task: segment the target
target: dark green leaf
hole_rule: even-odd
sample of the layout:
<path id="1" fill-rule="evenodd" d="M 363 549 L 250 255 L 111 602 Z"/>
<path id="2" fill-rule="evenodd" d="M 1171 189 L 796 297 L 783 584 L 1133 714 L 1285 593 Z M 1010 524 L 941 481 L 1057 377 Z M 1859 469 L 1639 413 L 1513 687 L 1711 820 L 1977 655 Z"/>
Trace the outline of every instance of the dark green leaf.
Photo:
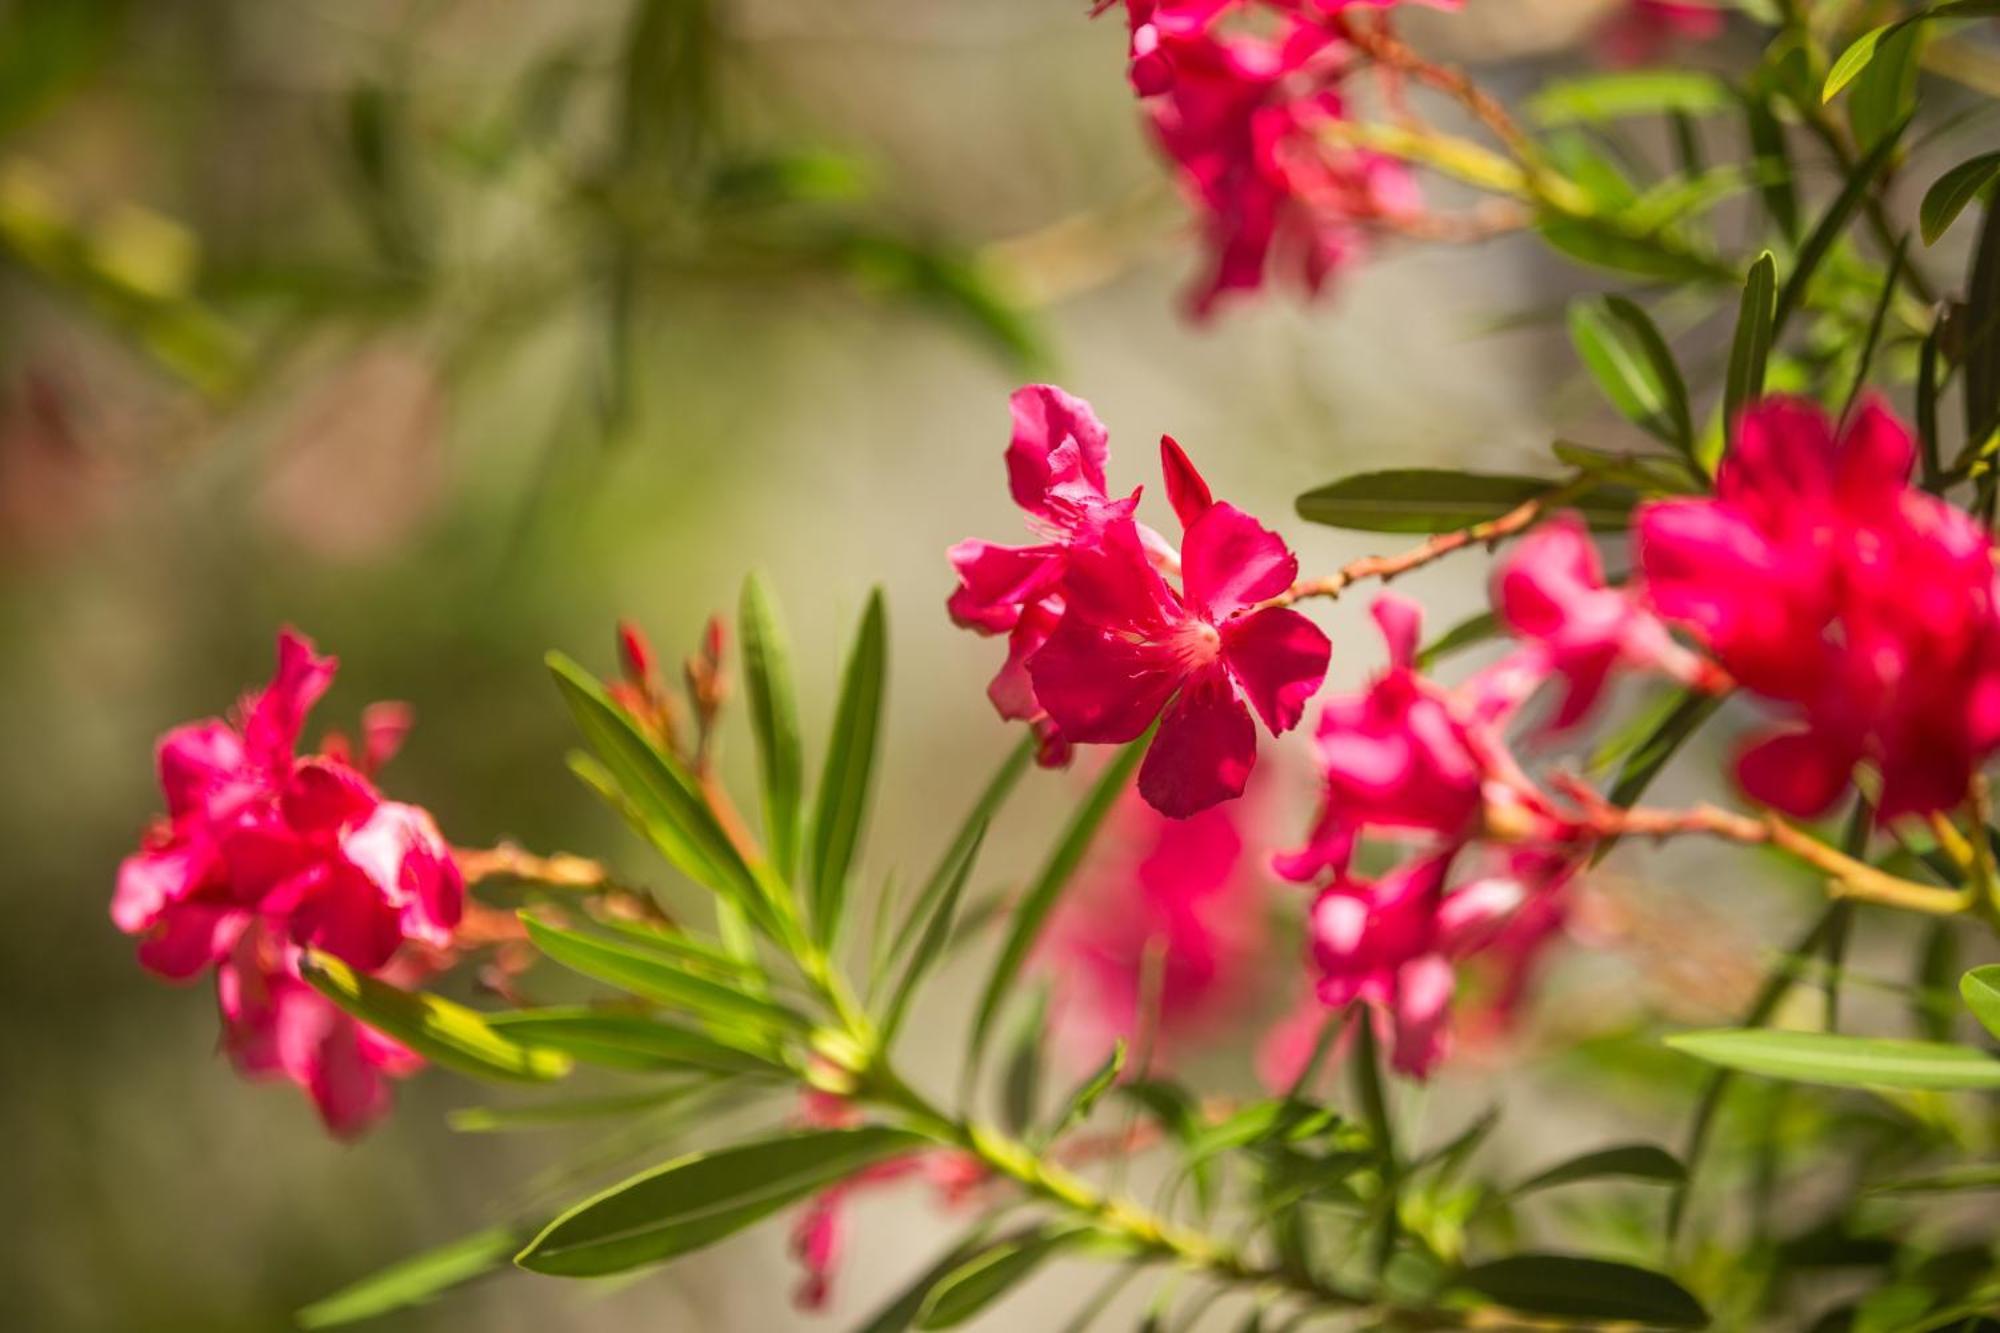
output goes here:
<path id="1" fill-rule="evenodd" d="M 1570 308 L 1569 332 L 1579 355 L 1612 404 L 1624 417 L 1685 453 L 1693 452 L 1693 431 L 1685 385 L 1664 340 L 1644 310 L 1625 298 L 1616 295 L 1578 300 Z"/>
<path id="2" fill-rule="evenodd" d="M 1976 1019 L 1994 1038 L 2000 1038 L 2000 964 L 1991 964 L 1967 971 L 1960 979 L 1960 993 Z"/>
<path id="3" fill-rule="evenodd" d="M 1986 206 L 1968 278 L 1964 311 L 1966 332 L 1961 359 L 1963 371 L 1963 403 L 1967 434 L 1965 446 L 1970 454 L 1982 449 L 1996 425 L 2000 425 L 2000 205 L 1990 199 Z"/>
<path id="4" fill-rule="evenodd" d="M 480 1013 L 431 994 L 406 991 L 356 971 L 330 955 L 309 951 L 299 963 L 302 977 L 344 1011 L 437 1064 L 471 1076 L 513 1082 L 546 1082 L 565 1076 L 572 1062 L 562 1054 L 525 1047 L 497 1032 Z"/>
<path id="5" fill-rule="evenodd" d="M 1527 100 L 1527 110 L 1538 122 L 1550 126 L 1595 122 L 1676 112 L 1697 116 L 1721 110 L 1729 101 L 1727 87 L 1713 75 L 1691 70 L 1647 69 L 1598 74 L 1549 82 Z"/>
<path id="6" fill-rule="evenodd" d="M 400 1261 L 299 1310 L 294 1317 L 300 1328 L 317 1329 L 344 1326 L 430 1301 L 450 1289 L 464 1284 L 505 1265 L 535 1228 L 501 1224 Z"/>
<path id="7" fill-rule="evenodd" d="M 1978 1163 L 1958 1166 L 1931 1174 L 1888 1181 L 1874 1187 L 1874 1193 L 1935 1193 L 2000 1190 L 2000 1163 Z"/>
<path id="8" fill-rule="evenodd" d="M 1075 813 L 1013 914 L 1012 927 L 981 994 L 969 1039 L 968 1077 L 975 1073 L 993 1023 L 1050 914 L 1115 803 L 1124 792 L 1153 736 L 1150 730 L 1113 757 Z"/>
<path id="9" fill-rule="evenodd" d="M 745 581 L 740 601 L 739 630 L 742 636 L 749 715 L 756 744 L 764 817 L 773 861 L 782 876 L 790 877 L 797 868 L 804 778 L 801 740 L 789 645 L 773 598 L 761 577 L 753 575 Z"/>
<path id="10" fill-rule="evenodd" d="M 456 1132 L 471 1134 L 498 1133 L 568 1127 L 575 1124 L 616 1118 L 664 1108 L 686 1100 L 712 1084 L 687 1083 L 640 1093 L 588 1098 L 568 1098 L 505 1106 L 472 1106 L 448 1112 L 447 1123 Z"/>
<path id="11" fill-rule="evenodd" d="M 759 1032 L 809 1031 L 811 1023 L 798 1012 L 739 986 L 727 985 L 682 969 L 672 960 L 639 947 L 553 926 L 524 913 L 523 917 L 530 939 L 545 956 L 576 972 L 670 1008 L 686 1011 L 708 1021 L 743 1024 Z"/>
<path id="12" fill-rule="evenodd" d="M 562 1052 L 578 1060 L 603 1066 L 647 1071 L 687 1069 L 718 1073 L 768 1072 L 777 1067 L 771 1059 L 753 1050 L 738 1047 L 701 1032 L 669 1024 L 638 1014 L 614 1012 L 582 1006 L 559 1006 L 495 1014 L 490 1019 L 492 1026 L 517 1041 L 537 1048 Z"/>
<path id="13" fill-rule="evenodd" d="M 1054 1138 L 1085 1122 L 1098 1102 L 1116 1082 L 1125 1065 L 1126 1045 L 1122 1039 L 1116 1039 L 1111 1051 L 1099 1068 L 1072 1092 L 1062 1112 L 1053 1123 L 1049 1137 Z"/>
<path id="14" fill-rule="evenodd" d="M 1883 280 L 1866 334 L 1856 353 L 1856 361 L 1848 392 L 1842 404 L 1840 419 L 1846 421 L 1863 392 L 1867 389 L 1868 377 L 1907 258 L 1908 240 L 1907 234 L 1898 242 Z"/>
<path id="15" fill-rule="evenodd" d="M 1939 341 L 1943 321 L 1935 318 L 1920 348 L 1915 398 L 1918 440 L 1921 464 L 1921 481 L 1925 489 L 1935 491 L 1941 484 L 1943 465 L 1938 418 L 1938 402 L 1940 395 L 1938 371 L 1940 350 Z"/>
<path id="16" fill-rule="evenodd" d="M 948 878 L 941 882 L 942 892 L 930 906 L 931 914 L 923 934 L 885 1010 L 881 1040 L 885 1048 L 899 1029 L 917 985 L 924 973 L 945 956 L 960 900 L 983 842 L 986 827 L 983 822 L 973 827 L 971 840 L 962 844 L 955 841 L 952 850 L 958 853 L 957 865 L 949 867 Z"/>
<path id="17" fill-rule="evenodd" d="M 1525 1313 L 1580 1319 L 1631 1321 L 1644 1326 L 1695 1329 L 1707 1327 L 1710 1318 L 1698 1300 L 1678 1283 L 1663 1274 L 1620 1263 L 1566 1255 L 1533 1253 L 1512 1256 L 1472 1267 L 1461 1276 L 1462 1284 L 1507 1308 Z"/>
<path id="18" fill-rule="evenodd" d="M 1750 268 L 1739 306 L 1739 313 L 1727 367 L 1724 402 L 1724 428 L 1727 442 L 1734 443 L 1738 420 L 1744 408 L 1762 396 L 1767 366 L 1772 349 L 1776 271 L 1774 255 L 1765 250 Z"/>
<path id="19" fill-rule="evenodd" d="M 1910 25 L 1889 34 L 1879 45 L 1875 57 L 1854 82 L 1847 107 L 1849 122 L 1858 145 L 1864 151 L 1874 146 L 1894 125 L 1910 116 L 1915 109 L 1918 45 L 1924 33 L 1920 25 Z"/>
<path id="20" fill-rule="evenodd" d="M 1039 1102 L 1044 1064 L 1048 990 L 1043 988 L 1036 991 L 1034 1002 L 1014 1033 L 1003 1078 L 1002 1123 L 1009 1133 L 1019 1136 L 1034 1122 Z"/>
<path id="21" fill-rule="evenodd" d="M 1812 278 L 1892 157 L 1908 119 L 1889 127 L 1847 178 L 1841 190 L 1802 243 L 1792 269 L 1776 298 L 1773 320 L 1773 346 L 1777 342 L 1793 312 L 1804 305 Z"/>
<path id="22" fill-rule="evenodd" d="M 1935 243 L 1946 232 L 1962 211 L 2000 176 L 2000 150 L 1975 156 L 1944 173 L 1926 192 L 1921 202 L 1919 213 L 1922 239 L 1927 246 Z"/>
<path id="23" fill-rule="evenodd" d="M 1627 807 L 1637 802 L 1675 753 L 1720 708 L 1721 696 L 1687 689 L 1677 704 L 1626 760 L 1608 797 L 1616 806 Z"/>
<path id="24" fill-rule="evenodd" d="M 1040 1267 L 1045 1261 L 1063 1249 L 1081 1241 L 1080 1228 L 1055 1226 L 994 1241 L 932 1286 L 918 1315 L 917 1327 L 926 1330 L 951 1328 L 971 1319 Z"/>
<path id="25" fill-rule="evenodd" d="M 1661 1148 L 1648 1144 L 1628 1144 L 1585 1153 L 1540 1172 L 1515 1186 L 1511 1192 L 1516 1195 L 1587 1180 L 1614 1178 L 1672 1184 L 1682 1183 L 1687 1175 L 1678 1160 Z"/>
<path id="26" fill-rule="evenodd" d="M 1478 613 L 1460 622 L 1421 649 L 1416 660 L 1419 669 L 1428 670 L 1444 658 L 1464 649 L 1492 639 L 1501 633 L 1497 617 L 1492 611 Z"/>
<path id="27" fill-rule="evenodd" d="M 1542 237 L 1552 248 L 1582 262 L 1640 278 L 1681 283 L 1717 282 L 1729 276 L 1728 268 L 1718 260 L 1665 239 L 1661 234 L 1633 235 L 1600 218 L 1580 218 L 1559 214 L 1546 214 L 1537 225 Z"/>
<path id="28" fill-rule="evenodd" d="M 878 751 L 887 662 L 886 622 L 882 592 L 878 589 L 871 594 L 846 665 L 829 747 L 822 773 L 812 822 L 810 862 L 814 928 L 822 944 L 832 941 L 843 913 L 851 864 L 864 828 Z"/>
<path id="29" fill-rule="evenodd" d="M 1822 99 L 1828 102 L 1870 65 L 1888 38 L 1913 24 L 1932 19 L 1968 19 L 2000 15 L 2000 0 L 1953 0 L 1869 31 L 1850 45 L 1833 64 L 1824 83 Z"/>
<path id="30" fill-rule="evenodd" d="M 924 1146 L 926 1139 L 885 1126 L 812 1131 L 686 1156 L 627 1180 L 560 1215 L 517 1256 L 516 1263 L 532 1271 L 561 1276 L 602 1276 L 669 1259 L 707 1246 L 870 1165 Z"/>
<path id="31" fill-rule="evenodd" d="M 1352 475 L 1300 496 L 1295 504 L 1301 519 L 1351 530 L 1398 533 L 1436 533 L 1456 530 L 1504 516 L 1527 502 L 1547 495 L 1564 484 L 1560 481 L 1526 476 L 1482 474 L 1446 470 L 1400 469 Z M 1627 525 L 1638 494 L 1620 486 L 1599 486 L 1569 501 L 1597 531 L 1622 531 Z"/>
<path id="32" fill-rule="evenodd" d="M 1830 1086 L 1953 1090 L 2000 1088 L 2000 1061 L 1974 1049 L 1949 1044 L 1847 1036 L 1823 1033 L 1745 1028 L 1682 1033 L 1667 1038 L 1668 1045 L 1723 1067 L 1780 1079 Z"/>
<path id="33" fill-rule="evenodd" d="M 1953 1041 L 1956 1025 L 1955 1006 L 1935 1002 L 1940 995 L 1949 993 L 1950 978 L 1959 972 L 1958 938 L 1953 920 L 1941 918 L 1929 923 L 1917 963 L 1912 1010 L 1919 1035 L 1928 1040 L 1942 1042 Z"/>
<path id="34" fill-rule="evenodd" d="M 1743 106 L 1747 137 L 1765 211 L 1780 233 L 1789 241 L 1796 241 L 1800 233 L 1801 220 L 1795 174 L 1792 168 L 1786 134 L 1773 109 L 1768 93 L 1754 92 L 1745 97 Z"/>
<path id="35" fill-rule="evenodd" d="M 903 1333 L 912 1328 L 932 1290 L 942 1279 L 954 1272 L 980 1251 L 986 1226 L 982 1225 L 974 1230 L 973 1234 L 955 1245 L 857 1329 L 853 1333 Z"/>

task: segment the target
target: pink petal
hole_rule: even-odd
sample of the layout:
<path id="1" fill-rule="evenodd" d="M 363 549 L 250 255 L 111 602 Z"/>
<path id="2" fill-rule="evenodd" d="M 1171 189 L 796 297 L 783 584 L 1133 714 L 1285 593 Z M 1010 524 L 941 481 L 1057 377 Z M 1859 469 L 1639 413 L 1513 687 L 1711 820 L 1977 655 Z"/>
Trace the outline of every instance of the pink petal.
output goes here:
<path id="1" fill-rule="evenodd" d="M 1031 722 L 1043 716 L 1044 709 L 1036 697 L 1027 662 L 1046 643 L 1060 621 L 1060 613 L 1043 602 L 1026 606 L 1009 635 L 1007 656 L 1001 668 L 989 685 L 987 694 L 1002 719 Z"/>
<path id="2" fill-rule="evenodd" d="M 383 701 L 367 705 L 362 712 L 361 726 L 362 746 L 361 765 L 364 773 L 375 774 L 398 753 L 414 724 L 414 710 L 407 703 Z"/>
<path id="3" fill-rule="evenodd" d="M 1229 622 L 1222 629 L 1224 662 L 1271 734 L 1280 735 L 1298 725 L 1306 705 L 1323 682 L 1330 658 L 1331 644 L 1326 635 L 1305 616 L 1285 608 L 1268 608 Z"/>
<path id="4" fill-rule="evenodd" d="M 131 934 L 146 929 L 171 905 L 191 896 L 206 881 L 214 869 L 212 853 L 204 844 L 177 843 L 141 851 L 121 861 L 110 916 L 119 930 Z"/>
<path id="5" fill-rule="evenodd" d="M 1897 498 L 1908 480 L 1916 458 L 1916 445 L 1909 430 L 1893 415 L 1879 395 L 1871 392 L 1862 398 L 1840 442 L 1838 486 L 1844 502 L 1864 510 L 1885 508 Z"/>
<path id="6" fill-rule="evenodd" d="M 1090 623 L 1072 607 L 1048 641 L 1027 661 L 1034 696 L 1069 741 L 1080 743 L 1123 743 L 1137 738 L 1153 720 L 1180 683 L 1180 675 L 1172 659 L 1157 643 L 1147 640 L 1135 642 L 1127 635 Z"/>
<path id="7" fill-rule="evenodd" d="M 1415 1078 L 1426 1078 L 1445 1053 L 1445 1023 L 1457 981 L 1451 964 L 1440 955 L 1428 954 L 1402 966 L 1397 976 L 1396 997 L 1392 1015 L 1395 1035 L 1392 1062 L 1395 1068 Z"/>
<path id="8" fill-rule="evenodd" d="M 227 956 L 250 919 L 248 914 L 238 907 L 203 903 L 178 903 L 169 906 L 154 922 L 138 946 L 138 958 L 142 966 L 168 979 L 184 981 Z"/>
<path id="9" fill-rule="evenodd" d="M 344 764 L 328 760 L 310 759 L 299 762 L 281 797 L 281 806 L 287 826 L 304 836 L 330 836 L 366 820 L 382 802 L 379 793 L 360 772 Z"/>
<path id="10" fill-rule="evenodd" d="M 252 698 L 245 709 L 243 736 L 247 752 L 257 762 L 277 768 L 289 762 L 307 714 L 331 684 L 338 664 L 336 659 L 318 655 L 311 641 L 288 627 L 280 631 L 278 643 L 278 666 L 272 682 L 262 693 Z"/>
<path id="11" fill-rule="evenodd" d="M 1189 527 L 1214 504 L 1210 489 L 1183 450 L 1171 436 L 1162 435 L 1161 440 L 1161 458 L 1167 496 L 1183 528 Z"/>
<path id="12" fill-rule="evenodd" d="M 1014 430 L 1006 458 L 1012 496 L 1020 507 L 1036 515 L 1046 512 L 1049 489 L 1062 484 L 1080 484 L 1100 497 L 1105 494 L 1108 435 L 1087 402 L 1050 385 L 1030 385 L 1016 391 L 1009 400 Z M 1060 458 L 1054 457 L 1065 444 L 1071 446 Z"/>
<path id="13" fill-rule="evenodd" d="M 1776 735 L 1755 743 L 1741 753 L 1737 761 L 1737 775 L 1745 791 L 1763 803 L 1792 816 L 1807 819 L 1827 812 L 1847 788 L 1858 753 L 1853 749 L 1818 733 L 1793 732 Z"/>
<path id="14" fill-rule="evenodd" d="M 226 807 L 244 790 L 246 758 L 242 737 L 231 726 L 217 719 L 177 727 L 160 739 L 157 755 L 159 774 L 169 814 L 177 816 L 194 813 L 223 813 L 216 807 Z"/>
<path id="15" fill-rule="evenodd" d="M 1375 599 L 1370 611 L 1386 641 L 1391 667 L 1405 669 L 1413 668 L 1418 651 L 1422 620 L 1422 610 L 1415 602 L 1395 594 L 1383 594 Z"/>
<path id="16" fill-rule="evenodd" d="M 1164 718 L 1141 766 L 1137 788 L 1146 801 L 1163 814 L 1181 819 L 1242 793 L 1255 759 L 1256 737 L 1249 710 L 1237 696 L 1225 671 L 1212 667 L 1189 678 Z"/>
<path id="17" fill-rule="evenodd" d="M 1226 503 L 1214 503 L 1188 528 L 1182 543 L 1183 586 L 1193 613 L 1214 623 L 1286 591 L 1297 578 L 1298 563 L 1281 538 L 1248 515 Z"/>
<path id="18" fill-rule="evenodd" d="M 382 901 L 400 909 L 402 937 L 448 948 L 461 915 L 464 886 L 457 865 L 429 813 L 413 806 L 388 801 L 379 806 L 365 824 L 341 839 L 341 854 L 375 886 Z"/>
<path id="19" fill-rule="evenodd" d="M 1024 605 L 1038 600 L 1062 577 L 1063 563 L 1061 548 L 1048 545 L 1013 547 L 972 539 L 954 545 L 947 555 L 960 581 L 946 606 L 954 624 L 988 633 L 1005 632 L 1014 626 Z"/>

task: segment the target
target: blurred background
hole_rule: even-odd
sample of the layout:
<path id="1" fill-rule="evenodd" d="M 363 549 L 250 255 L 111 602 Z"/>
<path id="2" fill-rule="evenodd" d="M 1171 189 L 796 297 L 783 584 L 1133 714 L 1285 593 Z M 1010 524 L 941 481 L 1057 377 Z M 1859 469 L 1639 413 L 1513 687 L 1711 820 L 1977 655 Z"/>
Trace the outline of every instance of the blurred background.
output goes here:
<path id="1" fill-rule="evenodd" d="M 174 722 L 217 713 L 268 674 L 276 625 L 296 624 L 344 663 L 315 727 L 349 725 L 367 700 L 408 699 L 420 721 L 384 785 L 434 810 L 452 840 L 601 854 L 638 879 L 662 873 L 563 769 L 570 729 L 540 663 L 552 645 L 609 670 L 614 618 L 634 617 L 676 658 L 754 566 L 780 590 L 800 654 L 808 719 L 823 727 L 839 655 L 870 584 L 889 591 L 894 655 L 885 785 L 867 855 L 874 874 L 920 869 L 1010 741 L 981 696 L 1000 649 L 948 626 L 946 546 L 965 536 L 1016 537 L 1000 465 L 1011 388 L 1051 377 L 1092 401 L 1113 432 L 1113 485 L 1152 483 L 1156 436 L 1174 432 L 1224 495 L 1284 526 L 1312 570 L 1373 546 L 1286 520 L 1296 493 L 1357 468 L 1458 461 L 1496 470 L 1534 467 L 1552 434 L 1586 414 L 1559 331 L 1501 321 L 1561 303 L 1566 279 L 1529 243 L 1382 252 L 1313 309 L 1276 294 L 1199 329 L 1177 315 L 1195 259 L 1123 81 L 1121 26 L 1086 22 L 1082 0 L 742 0 L 537 4 L 522 0 L 12 0 L 0 5 L 0 816 L 10 865 L 0 889 L 0 1132 L 13 1147 L 0 1183 L 0 1325 L 25 1330 L 273 1330 L 298 1306 L 403 1254 L 477 1228 L 565 1148 L 553 1141 L 452 1135 L 441 1114 L 485 1094 L 441 1075 L 403 1086 L 397 1116 L 358 1145 L 330 1142 L 295 1088 L 241 1083 L 217 1051 L 212 996 L 144 975 L 105 914 L 115 868 L 158 805 L 150 746 Z M 830 1318 L 795 1315 L 781 1227 L 616 1288 L 505 1277 L 378 1326 L 402 1330 L 846 1327 L 944 1239 L 921 1198 L 867 1203 Z M 1539 48 L 1570 41 L 1598 15 L 1572 0 L 1493 0 L 1425 37 L 1505 63 L 1500 87 L 1532 87 Z M 997 879 L 1034 859 L 1077 781 L 1035 780 L 985 869 Z M 1380 662 L 1360 601 L 1331 610 L 1336 680 L 1357 681 Z M 1443 627 L 1483 594 L 1467 568 L 1418 582 Z M 994 1326 L 1052 1327 L 1077 1288 L 1050 1283 Z M 948 1005 L 935 1030 L 915 1033 L 918 1072 L 949 1068 L 961 1022 Z M 1303 826 L 1305 796 L 1273 798 L 1266 847 Z M 1248 1085 L 1241 1050 L 1214 1077 Z"/>

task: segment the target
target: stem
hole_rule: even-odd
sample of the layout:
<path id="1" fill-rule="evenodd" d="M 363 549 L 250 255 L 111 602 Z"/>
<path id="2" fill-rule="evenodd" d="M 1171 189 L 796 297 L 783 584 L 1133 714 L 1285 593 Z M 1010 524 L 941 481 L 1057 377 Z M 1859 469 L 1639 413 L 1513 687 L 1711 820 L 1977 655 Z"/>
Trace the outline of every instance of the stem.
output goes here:
<path id="1" fill-rule="evenodd" d="M 490 848 L 454 848 L 452 854 L 466 883 L 472 885 L 493 877 L 505 877 L 553 888 L 591 890 L 616 886 L 616 881 L 601 863 L 588 858 L 562 853 L 545 856 L 534 854 L 510 842 L 504 842 Z"/>
<path id="2" fill-rule="evenodd" d="M 1532 176 L 1544 169 L 1544 160 L 1540 146 L 1518 126 L 1504 106 L 1481 88 L 1462 69 L 1428 60 L 1396 37 L 1388 27 L 1385 15 L 1381 23 L 1350 22 L 1344 25 L 1343 37 L 1355 48 L 1378 63 L 1410 77 L 1457 102 L 1496 138 Z"/>
<path id="3" fill-rule="evenodd" d="M 1293 587 L 1264 603 L 1263 607 L 1286 607 L 1309 597 L 1337 598 L 1355 583 L 1369 579 L 1388 580 L 1422 567 L 1462 549 L 1479 544 L 1492 545 L 1526 530 L 1552 509 L 1591 489 L 1592 478 L 1581 478 L 1534 497 L 1498 517 L 1457 530 L 1436 534 L 1412 549 L 1396 555 L 1364 557 L 1341 567 L 1330 575 L 1295 583 Z"/>

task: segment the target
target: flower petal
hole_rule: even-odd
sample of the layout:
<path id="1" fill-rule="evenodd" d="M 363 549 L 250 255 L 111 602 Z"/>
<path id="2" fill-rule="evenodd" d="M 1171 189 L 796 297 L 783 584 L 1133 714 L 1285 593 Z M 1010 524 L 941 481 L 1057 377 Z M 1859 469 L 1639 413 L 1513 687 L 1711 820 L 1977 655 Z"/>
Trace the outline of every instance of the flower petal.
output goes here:
<path id="1" fill-rule="evenodd" d="M 1241 794 L 1255 760 L 1256 736 L 1250 713 L 1231 685 L 1226 671 L 1213 667 L 1191 676 L 1167 712 L 1141 766 L 1137 788 L 1146 801 L 1162 813 L 1181 819 Z"/>
<path id="2" fill-rule="evenodd" d="M 1280 735 L 1298 725 L 1306 705 L 1324 681 L 1332 647 L 1326 635 L 1306 617 L 1290 609 L 1270 608 L 1228 622 L 1222 627 L 1223 658 L 1232 676 L 1272 735 Z"/>
<path id="3" fill-rule="evenodd" d="M 1189 606 L 1195 614 L 1214 623 L 1287 590 L 1297 578 L 1298 563 L 1281 538 L 1246 513 L 1224 502 L 1213 503 L 1186 531 L 1182 545 L 1183 584 Z"/>
<path id="4" fill-rule="evenodd" d="M 1170 503 L 1184 530 L 1201 517 L 1214 503 L 1210 489 L 1182 448 L 1172 436 L 1162 435 L 1161 440 L 1161 460 L 1166 492 Z"/>

